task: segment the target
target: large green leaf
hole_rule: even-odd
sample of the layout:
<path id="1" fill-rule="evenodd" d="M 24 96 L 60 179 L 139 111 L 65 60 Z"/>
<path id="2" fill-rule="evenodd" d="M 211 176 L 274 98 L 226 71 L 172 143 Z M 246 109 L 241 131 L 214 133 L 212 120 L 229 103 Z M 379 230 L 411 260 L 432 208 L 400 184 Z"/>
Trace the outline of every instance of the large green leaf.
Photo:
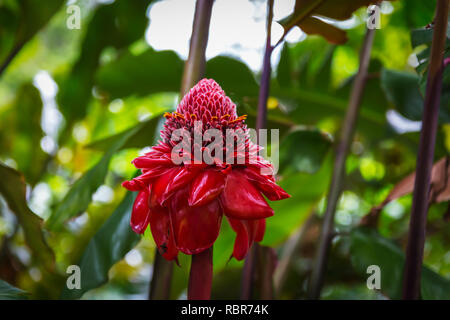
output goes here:
<path id="1" fill-rule="evenodd" d="M 109 149 L 112 144 L 122 136 L 126 135 L 129 137 L 119 149 L 134 148 L 142 148 L 153 145 L 159 137 L 159 133 L 161 121 L 165 119 L 157 115 L 150 119 L 143 122 L 135 127 L 125 130 L 124 131 L 100 140 L 94 141 L 86 147 L 97 150 L 106 151 Z M 130 134 L 128 133 L 133 132 Z"/>
<path id="2" fill-rule="evenodd" d="M 0 4 L 0 69 L 6 67 L 12 59 L 23 46 L 42 28 L 47 24 L 50 19 L 59 9 L 64 2 L 63 0 L 48 0 L 43 6 L 41 1 L 37 0 L 13 0 L 11 1 L 2 1 Z"/>
<path id="3" fill-rule="evenodd" d="M 419 89 L 419 79 L 417 75 L 410 73 L 384 69 L 381 75 L 381 79 L 382 87 L 388 99 L 404 117 L 413 120 L 421 120 L 423 111 L 423 99 Z"/>
<path id="4" fill-rule="evenodd" d="M 393 11 L 388 24 L 398 27 L 398 26 L 410 29 L 422 27 L 430 23 L 434 19 L 435 9 L 436 5 L 434 1 L 412 0 L 408 0 L 408 2 L 398 1 L 396 3 L 398 9 Z"/>
<path id="5" fill-rule="evenodd" d="M 24 291 L 15 287 L 4 281 L 0 279 L 0 300 L 18 300 L 27 299 L 27 293 Z"/>
<path id="6" fill-rule="evenodd" d="M 99 162 L 90 169 L 78 180 L 74 184 L 62 201 L 52 213 L 47 221 L 47 225 L 50 229 L 55 230 L 59 229 L 66 220 L 79 214 L 86 210 L 92 198 L 93 194 L 104 181 L 107 174 L 110 161 L 117 151 L 127 148 L 132 148 L 149 146 L 155 142 L 159 130 L 160 116 L 157 115 L 152 118 L 124 131 L 98 141 L 92 143 L 89 147 L 95 149 L 106 152 Z"/>
<path id="7" fill-rule="evenodd" d="M 277 118 L 283 117 L 295 123 L 300 124 L 316 125 L 320 121 L 329 118 L 342 119 L 345 115 L 351 90 L 353 77 L 351 77 L 335 90 L 331 85 L 331 67 L 334 55 L 333 47 L 328 45 L 323 41 L 318 42 L 313 39 L 308 39 L 294 47 L 285 46 L 285 50 L 289 50 L 291 54 L 285 54 L 279 63 L 289 64 L 286 60 L 291 59 L 291 65 L 295 61 L 306 61 L 306 63 L 300 63 L 291 70 L 290 78 L 295 82 L 293 86 L 285 86 L 274 80 L 271 85 L 271 95 L 279 99 L 284 106 L 284 110 L 278 113 Z M 376 141 L 390 133 L 386 120 L 387 101 L 380 87 L 378 79 L 368 79 L 361 103 L 360 116 L 358 120 L 357 132 Z M 373 61 L 373 69 L 377 68 L 379 64 Z M 298 50 L 302 46 L 306 46 L 308 50 Z M 269 115 L 273 116 L 274 112 L 269 110 Z M 297 80 L 299 73 L 301 78 Z"/>
<path id="8" fill-rule="evenodd" d="M 307 217 L 316 206 L 319 201 L 326 192 L 328 187 L 331 170 L 331 157 L 328 157 L 320 169 L 314 174 L 302 173 L 292 174 L 284 177 L 277 183 L 292 196 L 290 198 L 280 201 L 270 202 L 270 206 L 274 209 L 275 214 L 266 220 L 266 232 L 262 244 L 268 246 L 273 246 L 278 245 L 285 240 L 296 230 L 301 226 Z"/>
<path id="9" fill-rule="evenodd" d="M 81 258 L 78 264 L 81 271 L 81 289 L 77 289 L 69 290 L 65 285 L 61 297 L 63 299 L 75 299 L 79 298 L 87 291 L 98 287 L 107 282 L 109 269 L 117 262 L 123 258 L 125 254 L 135 246 L 141 237 L 133 232 L 129 225 L 133 204 L 137 193 L 131 192 L 127 192 L 126 196 L 120 204 L 90 241 Z"/>
<path id="10" fill-rule="evenodd" d="M 206 77 L 214 79 L 222 88 L 226 93 L 237 105 L 238 115 L 247 114 L 247 118 L 246 122 L 249 128 L 255 128 L 256 124 L 257 109 L 256 107 L 258 98 L 259 88 L 254 75 L 247 65 L 241 61 L 227 56 L 218 56 L 207 61 L 206 70 Z M 267 129 L 276 129 L 280 130 L 280 137 L 284 135 L 294 124 L 291 120 L 287 118 L 277 110 L 269 110 L 266 125 Z"/>
<path id="11" fill-rule="evenodd" d="M 280 146 L 280 168 L 282 173 L 286 174 L 294 172 L 298 172 L 315 173 L 321 166 L 324 158 L 328 151 L 331 145 L 331 138 L 325 133 L 318 130 L 310 129 L 302 127 L 297 127 L 282 140 Z"/>
<path id="12" fill-rule="evenodd" d="M 419 121 L 422 119 L 424 100 L 420 87 L 420 77 L 415 74 L 385 69 L 382 71 L 381 78 L 382 85 L 387 97 L 390 101 L 403 116 L 409 119 Z M 441 97 L 439 115 L 439 121 L 442 123 L 446 123 L 450 122 L 450 101 L 448 92 L 445 89 L 446 84 L 444 83 L 443 95 Z"/>
<path id="13" fill-rule="evenodd" d="M 428 28 L 412 30 L 411 37 L 412 46 L 422 48 L 420 52 L 416 55 L 419 61 L 419 64 L 416 68 L 418 75 L 416 82 L 422 96 L 425 96 L 428 74 L 429 59 L 431 51 L 431 45 L 433 34 L 433 27 Z M 439 120 L 440 123 L 450 123 L 450 72 L 449 68 L 445 68 L 443 72 L 442 86 L 440 99 Z M 444 58 L 447 59 L 450 57 L 450 23 L 447 29 L 447 37 L 445 47 Z"/>
<path id="14" fill-rule="evenodd" d="M 368 278 L 367 267 L 371 265 L 379 265 L 381 272 L 381 291 L 388 295 L 392 300 L 401 298 L 403 270 L 405 260 L 403 251 L 395 244 L 391 241 L 380 236 L 375 230 L 364 228 L 356 228 L 351 233 L 351 257 L 354 268 L 360 273 L 363 278 Z M 421 291 L 421 295 L 423 299 L 442 299 L 446 300 L 450 299 L 450 281 L 441 276 L 425 266 L 424 265 L 422 270 Z"/>
<path id="15" fill-rule="evenodd" d="M 13 102 L 7 109 L 0 121 L 0 136 L 2 137 L 0 144 L 1 152 L 13 158 L 17 163 L 19 171 L 23 173 L 26 178 L 27 182 L 33 185 L 39 180 L 47 160 L 48 156 L 41 148 L 40 141 L 44 134 L 41 127 L 42 102 L 39 91 L 31 83 L 25 82 L 17 91 L 16 98 Z"/>
<path id="16" fill-rule="evenodd" d="M 276 75 L 279 85 L 285 87 L 290 87 L 292 84 L 291 72 L 292 68 L 292 61 L 290 57 L 290 52 L 289 48 L 287 44 L 285 44 L 280 54 L 280 58 L 276 71 Z"/>
<path id="17" fill-rule="evenodd" d="M 100 68 L 96 76 L 96 83 L 101 91 L 105 92 L 111 99 L 124 97 L 132 95 L 142 96 L 158 92 L 175 92 L 179 91 L 183 69 L 183 62 L 174 51 L 156 51 L 151 48 L 136 56 L 129 52 L 124 54 L 117 60 Z"/>
<path id="18" fill-rule="evenodd" d="M 208 60 L 205 73 L 207 78 L 211 78 L 215 80 L 232 100 L 236 100 L 240 102 L 249 97 L 256 97 L 259 91 L 259 87 L 253 74 L 246 64 L 241 61 L 225 56 L 218 56 L 209 60 Z"/>
<path id="19" fill-rule="evenodd" d="M 117 49 L 120 49 L 128 46 L 143 36 L 147 25 L 146 9 L 152 1 L 150 0 L 138 0 L 134 1 L 118 0 L 112 3 L 99 6 L 94 13 L 92 18 L 88 26 L 82 45 L 80 56 L 73 66 L 71 71 L 67 78 L 61 83 L 58 98 L 59 106 L 69 125 L 75 121 L 83 118 L 86 114 L 88 104 L 92 94 L 92 88 L 94 84 L 94 76 L 100 63 L 100 57 L 104 49 L 111 46 Z M 128 69 L 121 70 L 125 74 L 121 80 L 127 78 Z"/>
<path id="20" fill-rule="evenodd" d="M 21 173 L 11 168 L 0 163 L 0 176 L 2 177 L 0 180 L 0 193 L 6 201 L 11 211 L 16 215 L 19 222 L 23 229 L 25 237 L 25 241 L 31 250 L 34 259 L 48 270 L 53 270 L 54 266 L 54 254 L 47 244 L 44 237 L 42 226 L 42 219 L 32 212 L 29 208 L 26 201 L 26 186 L 24 178 Z"/>
<path id="21" fill-rule="evenodd" d="M 139 125 L 129 130 L 125 131 L 124 133 L 116 137 L 98 163 L 86 172 L 81 178 L 77 180 L 61 202 L 52 213 L 47 221 L 48 228 L 52 230 L 58 230 L 66 220 L 79 214 L 86 210 L 91 201 L 93 194 L 104 181 L 107 173 L 110 161 L 114 154 L 124 146 L 139 128 Z"/>

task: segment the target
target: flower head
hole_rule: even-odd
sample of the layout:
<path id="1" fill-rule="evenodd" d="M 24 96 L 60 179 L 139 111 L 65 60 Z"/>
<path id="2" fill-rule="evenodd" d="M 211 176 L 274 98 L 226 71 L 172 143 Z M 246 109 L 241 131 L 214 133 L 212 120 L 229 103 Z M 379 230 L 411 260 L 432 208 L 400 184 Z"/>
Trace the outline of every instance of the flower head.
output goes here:
<path id="1" fill-rule="evenodd" d="M 235 105 L 213 79 L 203 79 L 186 94 L 174 112 L 165 114 L 166 120 L 161 136 L 161 141 L 146 154 L 133 160 L 133 164 L 142 171 L 141 175 L 122 184 L 130 191 L 139 191 L 133 207 L 131 222 L 132 229 L 138 233 L 143 233 L 149 224 L 153 237 L 160 252 L 167 260 L 176 259 L 178 251 L 188 254 L 197 254 L 212 246 L 218 237 L 223 215 L 225 215 L 232 228 L 237 234 L 232 255 L 239 260 L 243 259 L 254 241 L 262 241 L 265 231 L 265 219 L 274 214 L 263 195 L 272 201 L 288 198 L 288 194 L 275 183 L 271 164 L 258 155 L 259 147 L 251 142 L 245 122 L 245 116 L 238 117 Z M 216 133 L 215 138 L 211 139 L 211 130 Z M 173 136 L 183 137 L 182 142 Z M 183 161 L 174 161 L 177 156 Z M 225 161 L 221 153 L 225 154 Z"/>

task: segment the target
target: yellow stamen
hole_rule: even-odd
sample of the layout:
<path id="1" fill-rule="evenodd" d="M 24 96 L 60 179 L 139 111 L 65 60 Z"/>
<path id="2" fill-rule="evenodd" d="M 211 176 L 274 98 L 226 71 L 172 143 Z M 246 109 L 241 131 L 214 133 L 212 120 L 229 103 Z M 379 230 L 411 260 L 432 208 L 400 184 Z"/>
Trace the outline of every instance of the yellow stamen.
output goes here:
<path id="1" fill-rule="evenodd" d="M 234 120 L 230 121 L 230 123 L 233 123 L 245 120 L 247 119 L 247 115 L 243 115 L 239 117 Z"/>
<path id="2" fill-rule="evenodd" d="M 185 119 L 184 115 L 181 114 L 177 112 L 174 112 L 175 116 L 180 118 Z"/>

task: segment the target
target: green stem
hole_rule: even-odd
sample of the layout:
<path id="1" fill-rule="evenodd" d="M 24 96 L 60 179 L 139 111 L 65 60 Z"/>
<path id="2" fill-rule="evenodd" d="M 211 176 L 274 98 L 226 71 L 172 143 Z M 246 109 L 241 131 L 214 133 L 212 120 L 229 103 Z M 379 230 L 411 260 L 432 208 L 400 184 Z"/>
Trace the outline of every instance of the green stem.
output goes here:
<path id="1" fill-rule="evenodd" d="M 185 64 L 184 72 L 180 92 L 181 96 L 184 96 L 189 90 L 192 87 L 199 81 L 204 74 L 206 62 L 205 53 L 208 40 L 210 22 L 213 3 L 213 0 L 197 0 L 190 44 L 189 56 Z"/>
<path id="2" fill-rule="evenodd" d="M 308 288 L 308 299 L 319 299 L 320 293 L 322 286 L 327 262 L 328 254 L 332 238 L 334 226 L 334 221 L 336 206 L 342 191 L 343 181 L 345 177 L 345 164 L 349 148 L 353 138 L 360 107 L 368 72 L 367 72 L 370 60 L 370 56 L 374 35 L 374 29 L 368 29 L 366 33 L 363 45 L 360 54 L 360 63 L 358 72 L 354 80 L 348 108 L 341 131 L 339 143 L 336 152 L 336 156 L 334 164 L 334 169 L 327 200 L 327 206 L 322 227 L 319 243 Z"/>
<path id="3" fill-rule="evenodd" d="M 443 63 L 449 7 L 450 0 L 438 0 L 437 2 L 432 44 L 424 105 L 424 110 L 417 162 L 409 231 L 403 282 L 403 299 L 419 299 L 420 295 L 420 285 L 426 226 L 427 214 L 429 201 L 430 181 L 438 123 L 439 107 L 442 84 Z"/>

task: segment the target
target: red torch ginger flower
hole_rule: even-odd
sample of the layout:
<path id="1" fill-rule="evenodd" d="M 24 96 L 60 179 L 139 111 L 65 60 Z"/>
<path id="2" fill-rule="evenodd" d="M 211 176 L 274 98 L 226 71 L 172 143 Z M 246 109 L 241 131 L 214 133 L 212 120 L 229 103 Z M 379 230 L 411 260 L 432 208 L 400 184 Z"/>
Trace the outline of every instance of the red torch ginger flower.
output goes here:
<path id="1" fill-rule="evenodd" d="M 260 148 L 251 142 L 245 122 L 245 116 L 237 117 L 235 104 L 227 97 L 219 85 L 213 79 L 203 79 L 186 94 L 174 112 L 165 114 L 166 122 L 161 133 L 161 141 L 146 154 L 133 160 L 133 164 L 143 171 L 141 175 L 122 184 L 130 191 L 139 191 L 134 204 L 130 224 L 135 233 L 143 233 L 149 224 L 152 234 L 160 253 L 168 260 L 176 259 L 179 250 L 186 254 L 197 254 L 211 247 L 218 237 L 223 215 L 225 215 L 232 228 L 237 234 L 232 255 L 239 260 L 243 259 L 254 241 L 262 241 L 265 231 L 265 219 L 275 214 L 262 195 L 272 201 L 288 198 L 288 194 L 275 183 L 271 164 L 257 154 Z M 208 148 L 209 141 L 201 141 L 201 146 L 193 139 L 196 134 L 204 134 L 209 129 L 215 129 L 224 134 L 222 149 L 228 161 L 222 161 L 217 154 Z M 173 140 L 173 134 L 180 129 L 186 130 L 188 143 L 174 153 L 175 147 L 180 143 Z M 233 139 L 234 143 L 227 143 L 225 136 L 228 131 L 243 133 L 242 139 Z M 213 162 L 199 160 L 195 149 L 202 151 L 209 151 Z M 173 160 L 173 153 L 188 157 L 178 164 Z M 198 161 L 185 161 L 190 159 Z M 237 161 L 240 156 L 242 161 Z"/>

